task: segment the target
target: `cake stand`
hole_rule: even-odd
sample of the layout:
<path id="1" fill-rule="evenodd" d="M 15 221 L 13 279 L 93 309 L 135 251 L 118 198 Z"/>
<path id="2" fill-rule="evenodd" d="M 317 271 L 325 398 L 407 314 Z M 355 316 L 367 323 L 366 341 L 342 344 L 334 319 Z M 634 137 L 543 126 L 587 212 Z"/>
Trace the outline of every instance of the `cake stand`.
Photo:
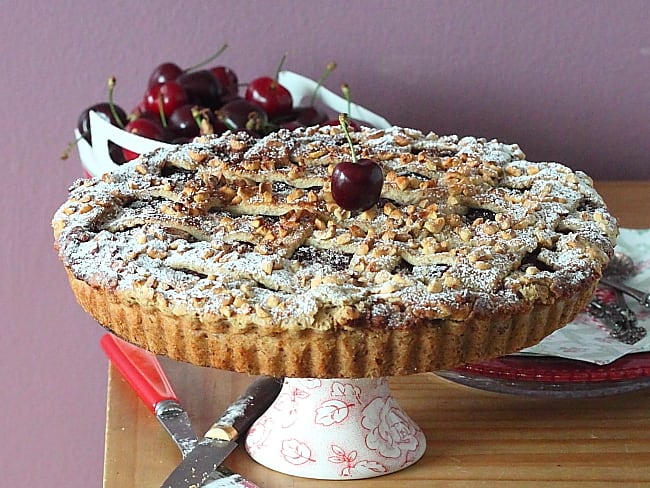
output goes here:
<path id="1" fill-rule="evenodd" d="M 409 417 L 394 399 L 386 378 L 338 379 L 303 379 L 287 378 L 284 382 L 281 392 L 273 404 L 252 426 L 245 441 L 245 447 L 250 456 L 258 463 L 276 471 L 295 476 L 329 480 L 362 479 L 393 473 L 414 464 L 425 452 L 426 440 L 422 431 Z"/>

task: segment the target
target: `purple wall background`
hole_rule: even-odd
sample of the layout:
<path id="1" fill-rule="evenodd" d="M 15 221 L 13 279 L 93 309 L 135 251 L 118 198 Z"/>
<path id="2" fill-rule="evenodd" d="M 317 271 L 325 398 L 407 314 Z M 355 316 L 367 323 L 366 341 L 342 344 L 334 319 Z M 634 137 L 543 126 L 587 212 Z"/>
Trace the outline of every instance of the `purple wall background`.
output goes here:
<path id="1" fill-rule="evenodd" d="M 70 138 L 80 110 L 105 97 L 105 80 L 111 75 L 118 77 L 117 101 L 128 109 L 137 102 L 151 69 L 160 61 L 173 60 L 185 67 L 196 63 L 227 41 L 231 47 L 220 60 L 234 68 L 242 81 L 273 72 L 283 52 L 289 53 L 286 68 L 317 78 L 327 61 L 336 60 L 339 67 L 326 85 L 335 90 L 343 80 L 351 85 L 355 100 L 386 116 L 393 123 L 444 133 L 472 134 L 519 143 L 532 160 L 558 160 L 600 179 L 649 179 L 650 167 L 650 1 L 362 1 L 296 2 L 192 1 L 92 2 L 60 0 L 53 2 L 21 2 L 5 9 L 0 19 L 3 170 L 5 182 L 0 197 L 2 214 L 0 302 L 4 311 L 0 333 L 0 382 L 2 408 L 0 470 L 3 487 L 49 480 L 49 486 L 100 486 L 102 468 L 106 362 L 96 343 L 102 332 L 75 304 L 53 250 L 49 224 L 53 211 L 63 201 L 68 184 L 81 173 L 77 158 L 63 162 L 57 159 Z"/>

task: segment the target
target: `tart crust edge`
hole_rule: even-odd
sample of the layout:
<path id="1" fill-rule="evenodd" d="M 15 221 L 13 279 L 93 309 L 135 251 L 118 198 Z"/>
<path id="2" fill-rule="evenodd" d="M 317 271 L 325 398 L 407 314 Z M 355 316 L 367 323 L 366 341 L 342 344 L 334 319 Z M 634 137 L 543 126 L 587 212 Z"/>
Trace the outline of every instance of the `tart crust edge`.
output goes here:
<path id="1" fill-rule="evenodd" d="M 353 378 L 395 376 L 429 372 L 456 367 L 462 364 L 509 354 L 533 345 L 574 319 L 592 298 L 597 281 L 580 291 L 579 296 L 561 298 L 550 304 L 536 302 L 529 313 L 503 316 L 497 324 L 492 318 L 471 318 L 461 321 L 439 319 L 414 328 L 382 328 L 360 327 L 321 331 L 314 329 L 289 329 L 266 331 L 261 326 L 242 331 L 234 331 L 223 321 L 208 323 L 195 315 L 171 315 L 153 307 L 146 309 L 119 290 L 96 288 L 77 278 L 66 268 L 71 287 L 78 302 L 84 310 L 109 331 L 127 341 L 157 354 L 194 365 L 234 371 L 247 374 L 309 378 Z"/>

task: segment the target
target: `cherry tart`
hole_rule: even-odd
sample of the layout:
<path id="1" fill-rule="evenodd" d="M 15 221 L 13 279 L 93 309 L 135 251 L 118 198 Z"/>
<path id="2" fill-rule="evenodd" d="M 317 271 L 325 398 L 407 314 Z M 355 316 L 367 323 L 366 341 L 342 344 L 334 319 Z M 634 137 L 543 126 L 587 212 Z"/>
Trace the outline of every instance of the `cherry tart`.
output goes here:
<path id="1" fill-rule="evenodd" d="M 349 142 L 340 127 L 328 126 L 276 131 L 260 140 L 242 132 L 196 138 L 193 142 L 143 155 L 110 174 L 75 182 L 53 220 L 55 245 L 79 303 L 101 324 L 124 339 L 157 353 L 198 365 L 257 374 L 302 377 L 363 377 L 401 375 L 442 369 L 506 354 L 532 345 L 573 319 L 589 300 L 615 245 L 617 225 L 588 176 L 557 163 L 527 161 L 519 146 L 470 137 L 444 136 L 396 127 L 384 130 L 364 128 L 349 133 Z M 347 210 L 338 205 L 331 192 L 332 172 L 339 162 L 349 160 L 352 147 L 359 157 L 370 159 L 380 167 L 384 177 L 378 202 L 364 210 Z M 347 192 L 366 192 L 362 183 L 346 187 Z"/>

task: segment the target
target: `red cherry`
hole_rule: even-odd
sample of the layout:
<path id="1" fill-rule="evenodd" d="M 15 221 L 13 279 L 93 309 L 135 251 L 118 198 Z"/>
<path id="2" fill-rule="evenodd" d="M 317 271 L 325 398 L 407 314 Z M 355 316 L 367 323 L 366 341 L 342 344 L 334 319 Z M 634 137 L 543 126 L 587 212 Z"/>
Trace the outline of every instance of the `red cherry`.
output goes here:
<path id="1" fill-rule="evenodd" d="M 329 119 L 326 113 L 318 109 L 313 106 L 307 106 L 305 107 L 300 107 L 294 110 L 294 114 L 295 120 L 299 125 L 307 127 L 324 123 Z"/>
<path id="2" fill-rule="evenodd" d="M 267 113 L 257 105 L 241 98 L 237 98 L 223 105 L 216 113 L 218 119 L 228 127 L 228 129 L 235 131 L 242 130 L 246 130 L 258 133 L 264 133 L 268 124 Z"/>
<path id="3" fill-rule="evenodd" d="M 336 62 L 331 62 L 326 65 L 325 70 L 321 76 L 312 94 L 311 101 L 308 106 L 300 107 L 296 108 L 293 112 L 293 116 L 298 125 L 307 127 L 310 126 L 323 124 L 328 121 L 328 115 L 323 111 L 316 108 L 315 105 L 317 94 L 324 82 L 336 67 Z"/>
<path id="4" fill-rule="evenodd" d="M 222 98 L 225 102 L 238 96 L 239 89 L 238 82 L 238 78 L 235 72 L 226 66 L 217 66 L 210 68 L 210 70 L 220 83 L 223 91 Z"/>
<path id="5" fill-rule="evenodd" d="M 164 131 L 160 125 L 148 118 L 139 118 L 129 122 L 125 127 L 125 131 L 147 138 L 161 141 L 164 140 Z M 129 161 L 139 156 L 139 154 L 122 147 L 123 150 L 124 158 Z"/>
<path id="6" fill-rule="evenodd" d="M 210 70 L 199 70 L 184 73 L 178 77 L 177 81 L 187 94 L 188 102 L 203 107 L 214 109 L 219 108 L 222 104 L 222 95 L 223 89 L 217 77 Z"/>
<path id="7" fill-rule="evenodd" d="M 338 205 L 347 210 L 356 210 L 363 211 L 375 205 L 380 198 L 384 180 L 382 168 L 375 161 L 365 158 L 357 160 L 353 143 L 348 130 L 348 117 L 344 114 L 339 114 L 339 122 L 350 147 L 351 161 L 344 161 L 339 163 L 334 167 L 331 179 L 331 188 L 332 196 Z"/>
<path id="8" fill-rule="evenodd" d="M 292 131 L 296 129 L 306 127 L 294 120 L 289 120 L 291 121 L 284 122 L 280 124 L 281 129 L 282 128 L 287 129 Z"/>
<path id="9" fill-rule="evenodd" d="M 189 104 L 185 104 L 174 111 L 168 119 L 168 129 L 173 135 L 175 139 L 180 138 L 191 139 L 199 135 L 200 131 L 199 125 L 194 117 L 193 106 Z"/>
<path id="10" fill-rule="evenodd" d="M 165 117 L 169 117 L 176 109 L 188 102 L 188 97 L 183 87 L 177 81 L 168 81 L 168 82 L 147 88 L 144 97 L 143 104 L 146 111 L 153 114 L 160 114 L 161 107 Z"/>
<path id="11" fill-rule="evenodd" d="M 91 136 L 89 114 L 92 111 L 96 113 L 107 122 L 118 127 L 123 126 L 127 123 L 127 116 L 123 109 L 116 105 L 111 108 L 111 104 L 105 102 L 99 103 L 87 108 L 80 114 L 77 125 L 77 128 L 82 137 L 89 143 L 91 143 Z"/>
<path id="12" fill-rule="evenodd" d="M 165 62 L 157 66 L 152 72 L 148 81 L 147 86 L 150 87 L 170 81 L 174 81 L 184 72 L 177 64 L 169 62 Z"/>
<path id="13" fill-rule="evenodd" d="M 245 94 L 245 99 L 260 106 L 267 114 L 270 119 L 291 115 L 293 104 L 293 100 L 290 92 L 283 86 L 274 79 L 270 77 L 261 77 L 254 80 L 248 84 Z"/>
<path id="14" fill-rule="evenodd" d="M 380 197 L 383 185 L 383 173 L 381 168 L 375 161 L 368 159 L 361 159 L 356 162 L 346 161 L 338 163 L 334 168 L 331 178 L 331 190 L 333 198 L 339 206 L 348 210 L 365 210 L 376 204 Z"/>

